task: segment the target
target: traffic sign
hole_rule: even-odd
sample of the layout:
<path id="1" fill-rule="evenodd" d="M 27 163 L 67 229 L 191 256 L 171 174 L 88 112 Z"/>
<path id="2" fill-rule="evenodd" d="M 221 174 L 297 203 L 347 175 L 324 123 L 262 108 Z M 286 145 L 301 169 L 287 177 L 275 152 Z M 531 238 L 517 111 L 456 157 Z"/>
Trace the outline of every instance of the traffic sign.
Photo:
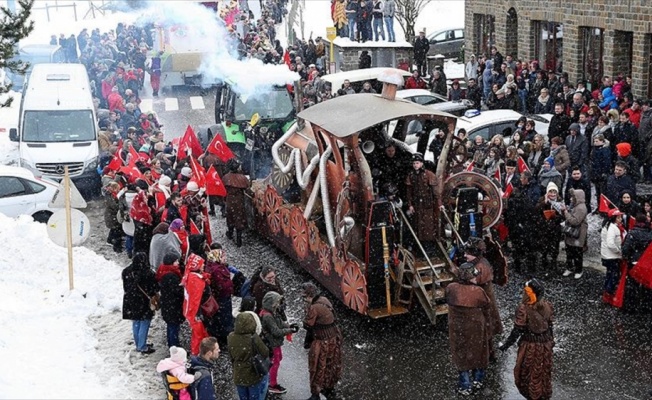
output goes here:
<path id="1" fill-rule="evenodd" d="M 49 208 L 65 208 L 65 190 L 64 179 L 62 179 L 52 199 L 49 204 Z M 73 208 L 87 208 L 87 203 L 83 198 L 81 194 L 72 181 L 70 181 L 70 206 Z"/>
<path id="2" fill-rule="evenodd" d="M 63 247 L 67 247 L 66 213 L 66 209 L 60 209 L 53 213 L 47 223 L 47 229 L 48 235 L 53 242 L 58 245 Z M 90 234 L 90 222 L 87 216 L 82 212 L 76 209 L 71 209 L 71 240 L 72 246 L 78 246 L 84 243 L 88 238 Z"/>
<path id="3" fill-rule="evenodd" d="M 336 27 L 327 27 L 326 30 L 326 36 L 329 41 L 333 41 L 337 36 L 337 32 Z"/>

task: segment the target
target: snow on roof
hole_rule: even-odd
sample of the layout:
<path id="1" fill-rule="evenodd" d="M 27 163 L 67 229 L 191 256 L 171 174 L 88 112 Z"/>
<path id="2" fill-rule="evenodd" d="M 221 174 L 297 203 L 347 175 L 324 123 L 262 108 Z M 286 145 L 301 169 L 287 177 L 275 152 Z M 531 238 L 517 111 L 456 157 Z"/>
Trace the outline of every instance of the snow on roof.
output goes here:
<path id="1" fill-rule="evenodd" d="M 413 46 L 409 43 L 405 41 L 390 42 L 386 41 L 374 41 L 358 42 L 352 41 L 348 38 L 337 37 L 333 40 L 333 44 L 339 47 L 344 48 L 412 48 Z M 331 42 L 326 38 L 324 40 L 329 43 Z"/>

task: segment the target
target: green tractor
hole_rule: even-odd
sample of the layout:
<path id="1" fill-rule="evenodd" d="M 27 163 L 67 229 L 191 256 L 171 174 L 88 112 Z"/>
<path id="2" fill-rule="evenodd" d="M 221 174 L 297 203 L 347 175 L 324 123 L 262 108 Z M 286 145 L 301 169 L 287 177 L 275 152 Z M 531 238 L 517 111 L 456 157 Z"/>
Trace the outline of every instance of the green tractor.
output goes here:
<path id="1" fill-rule="evenodd" d="M 296 121 L 296 108 L 291 94 L 285 86 L 274 86 L 269 90 L 253 96 L 244 96 L 237 93 L 230 83 L 221 83 L 216 86 L 215 117 L 215 124 L 206 129 L 200 130 L 200 140 L 205 148 L 217 133 L 221 135 L 231 149 L 242 163 L 243 171 L 254 179 L 262 178 L 270 174 L 273 162 L 271 154 L 271 147 Z"/>

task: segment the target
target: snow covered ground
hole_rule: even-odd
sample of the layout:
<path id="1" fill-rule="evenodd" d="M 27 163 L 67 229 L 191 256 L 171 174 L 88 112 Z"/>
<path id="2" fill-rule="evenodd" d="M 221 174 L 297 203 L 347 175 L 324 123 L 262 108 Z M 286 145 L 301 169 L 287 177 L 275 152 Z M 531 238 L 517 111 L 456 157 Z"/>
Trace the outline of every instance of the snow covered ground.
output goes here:
<path id="1" fill-rule="evenodd" d="M 120 321 L 121 335 L 104 335 L 98 338 L 88 318 L 119 314 L 122 300 L 121 267 L 85 247 L 74 248 L 74 290 L 69 291 L 67 251 L 51 242 L 47 235 L 45 225 L 33 222 L 28 216 L 12 219 L 0 214 L 0 242 L 4 245 L 0 256 L 0 326 L 0 353 L 13 363 L 4 362 L 0 366 L 0 398 L 74 398 L 97 399 L 120 398 L 152 398 L 156 395 L 142 388 L 142 384 L 115 367 L 115 362 L 107 362 L 107 356 L 127 365 L 129 358 L 141 358 L 128 352 L 130 331 L 127 321 Z M 110 352 L 99 352 L 98 347 L 111 348 Z"/>

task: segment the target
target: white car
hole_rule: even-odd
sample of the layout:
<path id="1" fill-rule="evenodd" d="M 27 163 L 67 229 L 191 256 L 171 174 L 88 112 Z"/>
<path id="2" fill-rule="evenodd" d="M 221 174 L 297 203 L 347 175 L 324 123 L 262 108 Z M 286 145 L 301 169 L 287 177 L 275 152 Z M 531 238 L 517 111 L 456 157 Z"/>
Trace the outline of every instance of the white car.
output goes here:
<path id="1" fill-rule="evenodd" d="M 10 217 L 16 217 L 22 215 L 30 215 L 38 222 L 47 222 L 49 218 L 56 209 L 50 208 L 48 204 L 53 197 L 58 187 L 58 183 L 45 179 L 38 178 L 29 170 L 24 168 L 11 166 L 0 166 L 0 213 Z"/>
<path id="2" fill-rule="evenodd" d="M 465 99 L 458 101 L 450 101 L 445 97 L 434 93 L 424 89 L 406 89 L 397 91 L 396 97 L 429 107 L 439 111 L 446 112 L 457 116 L 461 116 L 474 104 L 470 101 Z"/>
<path id="3" fill-rule="evenodd" d="M 466 130 L 469 140 L 473 141 L 476 136 L 481 136 L 487 141 L 497 134 L 503 134 L 504 129 L 509 128 L 512 132 L 516 130 L 516 123 L 520 117 L 524 117 L 535 121 L 535 128 L 536 132 L 547 136 L 550 119 L 552 116 L 550 114 L 538 115 L 525 115 L 515 111 L 509 110 L 490 110 L 486 111 L 468 110 L 464 117 L 458 118 L 456 126 L 456 134 L 462 127 Z M 416 134 L 422 130 L 421 122 L 413 121 L 408 126 L 408 133 L 405 139 L 405 143 L 409 145 L 413 152 L 416 152 L 418 139 Z M 431 152 L 427 152 L 424 156 L 426 160 L 433 161 L 433 156 Z M 429 132 L 429 139 L 429 144 L 436 135 L 436 130 Z M 508 144 L 511 138 L 511 133 L 503 138 L 506 145 Z"/>

